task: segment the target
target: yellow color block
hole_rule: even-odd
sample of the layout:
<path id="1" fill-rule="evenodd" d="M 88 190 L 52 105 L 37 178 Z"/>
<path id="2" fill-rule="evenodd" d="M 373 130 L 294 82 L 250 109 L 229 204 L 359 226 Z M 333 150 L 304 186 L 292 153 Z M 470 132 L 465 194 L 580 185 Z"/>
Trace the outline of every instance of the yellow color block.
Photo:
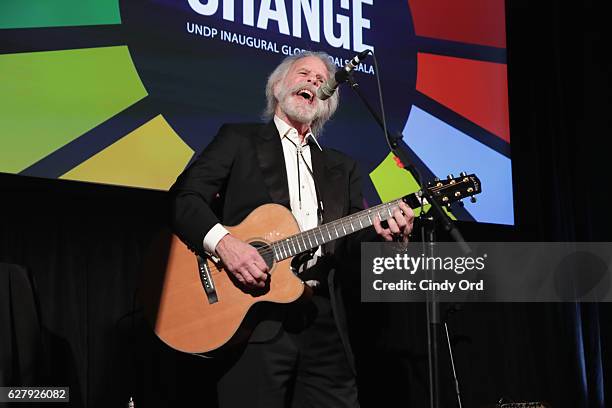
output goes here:
<path id="1" fill-rule="evenodd" d="M 382 201 L 387 202 L 399 198 L 408 194 L 419 190 L 418 185 L 410 173 L 405 170 L 398 167 L 394 159 L 394 155 L 390 152 L 387 157 L 370 173 L 370 177 Z"/>
<path id="2" fill-rule="evenodd" d="M 183 142 L 162 116 L 159 115 L 153 119 L 63 175 L 59 178 L 65 179 L 164 190 L 168 190 L 193 155 L 193 150 Z"/>
<path id="3" fill-rule="evenodd" d="M 389 153 L 389 155 L 370 173 L 370 177 L 383 203 L 408 195 L 413 192 L 419 191 L 420 189 L 418 184 L 412 175 L 407 171 L 398 167 L 395 161 L 393 153 Z M 455 216 L 443 207 L 444 210 L 451 219 L 456 220 Z M 419 216 L 421 208 L 415 208 L 415 215 Z M 424 206 L 425 212 L 429 210 L 430 205 Z"/>

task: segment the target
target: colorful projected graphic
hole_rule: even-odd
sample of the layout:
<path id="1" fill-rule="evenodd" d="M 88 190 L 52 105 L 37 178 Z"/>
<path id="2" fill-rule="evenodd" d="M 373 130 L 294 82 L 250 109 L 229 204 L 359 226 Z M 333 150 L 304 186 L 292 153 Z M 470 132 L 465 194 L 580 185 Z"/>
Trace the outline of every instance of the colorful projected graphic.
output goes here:
<path id="1" fill-rule="evenodd" d="M 378 74 L 370 58 L 355 73 L 362 90 L 372 103 L 378 101 L 375 74 L 381 75 L 389 129 L 400 132 L 414 162 L 426 179 L 465 172 L 478 174 L 484 186 L 478 202 L 451 210 L 456 219 L 505 224 L 514 224 L 508 112 L 504 1 L 496 0 L 322 1 L 277 0 L 273 2 L 172 0 L 100 0 L 88 2 L 61 0 L 55 2 L 4 0 L 0 5 L 0 162 L 0 172 L 166 190 L 185 166 L 207 145 L 223 122 L 259 121 L 264 104 L 263 87 L 266 76 L 281 59 L 302 49 L 325 50 L 339 67 L 364 48 L 373 48 L 381 65 Z M 413 177 L 396 167 L 380 131 L 351 90 L 342 88 L 341 109 L 325 129 L 321 142 L 356 157 L 365 175 L 364 195 L 369 205 L 417 190 Z"/>

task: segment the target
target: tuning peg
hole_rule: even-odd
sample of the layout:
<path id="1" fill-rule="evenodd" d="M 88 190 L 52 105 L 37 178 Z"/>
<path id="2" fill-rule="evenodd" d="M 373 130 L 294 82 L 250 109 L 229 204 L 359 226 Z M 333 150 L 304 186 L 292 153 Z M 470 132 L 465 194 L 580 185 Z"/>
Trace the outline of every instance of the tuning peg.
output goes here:
<path id="1" fill-rule="evenodd" d="M 463 171 L 460 173 L 460 177 L 466 177 L 467 175 L 467 173 Z"/>
<path id="2" fill-rule="evenodd" d="M 477 200 L 475 196 L 471 196 L 470 199 L 471 203 L 476 203 Z"/>
<path id="3" fill-rule="evenodd" d="M 448 180 L 450 180 L 454 178 L 453 174 L 449 174 L 447 177 Z"/>

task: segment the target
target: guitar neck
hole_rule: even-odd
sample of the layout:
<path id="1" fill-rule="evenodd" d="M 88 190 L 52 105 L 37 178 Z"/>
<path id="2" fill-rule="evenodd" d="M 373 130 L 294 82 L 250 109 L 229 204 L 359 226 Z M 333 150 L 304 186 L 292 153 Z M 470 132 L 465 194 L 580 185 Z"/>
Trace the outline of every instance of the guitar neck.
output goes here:
<path id="1" fill-rule="evenodd" d="M 384 220 L 392 216 L 393 212 L 399 208 L 399 203 L 403 201 L 413 208 L 415 208 L 421 205 L 421 200 L 416 192 L 405 197 L 369 208 L 334 221 L 294 235 L 279 241 L 271 243 L 270 246 L 273 249 L 275 260 L 280 261 L 315 248 L 373 225 L 373 220 L 377 218 Z"/>

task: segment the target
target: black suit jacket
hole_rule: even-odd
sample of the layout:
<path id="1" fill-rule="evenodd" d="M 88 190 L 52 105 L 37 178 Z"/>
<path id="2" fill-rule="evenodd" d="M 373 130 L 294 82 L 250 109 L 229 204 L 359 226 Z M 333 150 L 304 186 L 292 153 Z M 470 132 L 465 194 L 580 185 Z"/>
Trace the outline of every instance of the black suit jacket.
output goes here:
<path id="1" fill-rule="evenodd" d="M 214 139 L 201 154 L 179 177 L 171 190 L 173 201 L 172 221 L 174 230 L 189 247 L 196 252 L 203 252 L 203 237 L 218 222 L 229 226 L 238 224 L 252 211 L 259 206 L 268 203 L 277 203 L 289 208 L 289 191 L 281 139 L 274 122 L 263 124 L 227 124 L 222 126 Z M 323 222 L 327 223 L 362 209 L 361 181 L 356 162 L 338 151 L 326 148 L 321 151 L 315 146 L 311 146 L 312 170 L 324 205 Z M 327 244 L 323 250 L 325 256 L 332 260 L 328 278 L 330 296 L 334 314 L 349 361 L 353 363 L 352 353 L 349 345 L 345 314 L 337 276 L 338 265 L 346 264 L 358 254 L 357 248 L 364 234 L 369 235 L 371 231 Z M 263 341 L 271 338 L 279 331 L 281 318 L 272 317 L 260 323 L 251 337 L 251 341 Z"/>

